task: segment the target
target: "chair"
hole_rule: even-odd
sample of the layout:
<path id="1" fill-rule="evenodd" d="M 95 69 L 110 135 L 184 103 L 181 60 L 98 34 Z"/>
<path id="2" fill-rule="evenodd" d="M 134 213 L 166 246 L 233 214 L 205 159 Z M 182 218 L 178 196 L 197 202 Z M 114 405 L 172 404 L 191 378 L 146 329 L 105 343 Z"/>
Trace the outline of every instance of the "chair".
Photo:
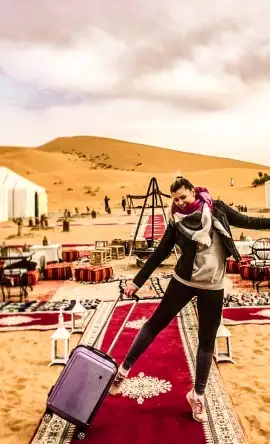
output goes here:
<path id="1" fill-rule="evenodd" d="M 254 242 L 254 243 L 252 247 L 252 253 L 256 262 L 260 261 L 260 265 L 270 265 L 270 239 L 268 238 L 261 238 Z"/>
<path id="2" fill-rule="evenodd" d="M 270 238 L 261 238 L 254 242 L 252 249 L 252 254 L 254 259 L 250 263 L 257 269 L 258 275 L 257 273 L 256 286 L 258 292 L 259 290 L 259 286 L 261 282 L 268 280 L 268 286 L 270 283 Z"/>
<path id="3" fill-rule="evenodd" d="M 18 249 L 14 247 L 5 247 L 1 249 L 1 254 L 4 259 L 4 266 L 0 270 L 0 279 L 3 301 L 5 301 L 7 295 L 8 300 L 13 296 L 17 296 L 20 298 L 20 302 L 22 302 L 22 298 L 28 296 L 27 287 L 28 283 L 27 274 L 27 268 L 24 268 L 24 257 L 22 252 Z M 11 294 L 11 287 L 19 286 L 19 294 L 17 295 Z M 7 289 L 7 294 L 5 293 L 5 289 Z"/>

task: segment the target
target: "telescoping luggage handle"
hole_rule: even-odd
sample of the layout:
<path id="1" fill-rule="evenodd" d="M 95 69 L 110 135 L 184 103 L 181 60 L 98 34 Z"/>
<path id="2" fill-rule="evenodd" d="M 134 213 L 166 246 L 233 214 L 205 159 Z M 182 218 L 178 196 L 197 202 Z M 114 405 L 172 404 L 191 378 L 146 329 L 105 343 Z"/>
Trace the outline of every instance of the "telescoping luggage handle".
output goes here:
<path id="1" fill-rule="evenodd" d="M 123 322 L 121 327 L 116 335 L 107 352 L 108 355 L 110 355 L 115 345 L 127 322 L 133 311 L 135 307 L 137 302 L 139 301 L 139 297 L 135 294 L 133 297 L 134 301 L 126 317 Z"/>
<path id="2" fill-rule="evenodd" d="M 108 355 L 110 355 L 117 341 L 125 326 L 137 303 L 140 300 L 136 293 L 134 293 L 131 299 L 132 300 L 134 301 L 129 311 L 120 328 L 112 343 L 107 352 Z M 105 327 L 108 323 L 110 321 L 111 315 L 113 312 L 121 296 L 120 294 L 119 296 L 116 300 L 111 309 L 109 315 L 107 319 L 104 323 L 96 338 L 91 346 L 94 347 L 99 339 Z"/>

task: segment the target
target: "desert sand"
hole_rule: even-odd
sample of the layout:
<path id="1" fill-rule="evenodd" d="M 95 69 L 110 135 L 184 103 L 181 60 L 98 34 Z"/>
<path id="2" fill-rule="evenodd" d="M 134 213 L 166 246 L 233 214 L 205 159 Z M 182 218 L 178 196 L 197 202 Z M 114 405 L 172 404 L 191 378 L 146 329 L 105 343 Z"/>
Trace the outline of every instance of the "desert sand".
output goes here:
<path id="1" fill-rule="evenodd" d="M 1 147 L 0 152 L 0 164 L 9 168 L 46 188 L 48 192 L 50 216 L 49 223 L 53 228 L 48 231 L 29 231 L 26 220 L 22 238 L 16 237 L 16 226 L 11 222 L 0 224 L 0 243 L 18 245 L 40 243 L 45 235 L 53 242 L 67 243 L 92 243 L 96 240 L 111 240 L 115 238 L 128 238 L 141 210 L 128 216 L 120 209 L 121 196 L 127 194 L 145 194 L 151 176 L 157 178 L 161 191 L 168 193 L 170 184 L 178 173 L 187 176 L 194 184 L 208 187 L 214 198 L 219 197 L 229 203 L 248 205 L 249 215 L 267 216 L 267 212 L 261 213 L 259 209 L 265 207 L 264 186 L 251 187 L 251 181 L 261 172 L 270 174 L 269 167 L 226 159 L 195 155 L 105 139 L 83 137 L 79 138 L 58 139 L 35 149 Z M 0 442 L 4 444 L 27 444 L 38 424 L 44 408 L 48 391 L 57 378 L 62 369 L 59 365 L 47 368 L 52 331 L 26 331 L 18 332 L 0 333 L 1 404 L 0 409 Z M 244 325 L 231 327 L 233 352 L 236 364 L 220 364 L 219 368 L 225 384 L 245 430 L 248 443 L 265 444 L 270 442 L 270 389 L 269 370 L 270 350 L 269 343 L 270 325 Z M 97 219 L 79 217 L 72 219 L 70 233 L 62 233 L 61 222 L 56 222 L 66 207 L 73 212 L 76 206 L 83 213 L 86 205 L 99 211 Z M 269 232 L 233 230 L 234 239 L 238 239 L 242 231 L 253 238 L 269 236 Z M 107 194 L 111 199 L 112 215 L 104 214 L 103 198 Z M 125 273 L 125 266 L 122 260 L 113 266 L 116 273 Z M 71 347 L 75 346 L 81 336 L 73 335 Z M 232 188 L 229 183 L 232 176 L 236 185 Z M 132 273 L 137 271 L 133 266 Z"/>

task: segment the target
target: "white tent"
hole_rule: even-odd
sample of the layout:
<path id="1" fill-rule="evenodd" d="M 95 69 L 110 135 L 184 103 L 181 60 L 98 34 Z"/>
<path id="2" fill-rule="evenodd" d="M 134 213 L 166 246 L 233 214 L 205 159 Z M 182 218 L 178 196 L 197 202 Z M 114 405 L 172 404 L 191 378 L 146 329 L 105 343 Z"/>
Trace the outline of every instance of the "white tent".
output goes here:
<path id="1" fill-rule="evenodd" d="M 265 183 L 265 190 L 266 204 L 266 208 L 270 208 L 270 180 L 266 182 Z"/>
<path id="2" fill-rule="evenodd" d="M 8 220 L 8 190 L 0 187 L 0 223 Z"/>
<path id="3" fill-rule="evenodd" d="M 8 221 L 6 220 L 20 217 L 25 218 L 38 216 L 48 213 L 48 203 L 46 190 L 42 187 L 32 182 L 4 167 L 0 167 L 0 221 Z"/>

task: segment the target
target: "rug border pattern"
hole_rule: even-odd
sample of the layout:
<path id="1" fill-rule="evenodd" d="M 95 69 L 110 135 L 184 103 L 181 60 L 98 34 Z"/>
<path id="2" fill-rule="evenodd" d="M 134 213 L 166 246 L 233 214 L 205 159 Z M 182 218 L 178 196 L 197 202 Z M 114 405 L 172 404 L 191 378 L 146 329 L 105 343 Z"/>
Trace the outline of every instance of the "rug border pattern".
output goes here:
<path id="1" fill-rule="evenodd" d="M 216 365 L 213 361 L 209 377 L 209 381 L 206 390 L 206 405 L 209 421 L 203 425 L 207 444 L 242 444 L 246 443 L 244 432 L 239 419 L 236 413 L 231 400 L 227 392 L 218 369 Z M 193 384 L 195 380 L 195 375 L 196 357 L 198 341 L 198 320 L 193 306 L 190 302 L 177 316 L 180 335 L 182 340 L 186 355 Z M 218 405 L 222 405 L 222 409 L 217 409 L 216 399 L 219 400 Z"/>

